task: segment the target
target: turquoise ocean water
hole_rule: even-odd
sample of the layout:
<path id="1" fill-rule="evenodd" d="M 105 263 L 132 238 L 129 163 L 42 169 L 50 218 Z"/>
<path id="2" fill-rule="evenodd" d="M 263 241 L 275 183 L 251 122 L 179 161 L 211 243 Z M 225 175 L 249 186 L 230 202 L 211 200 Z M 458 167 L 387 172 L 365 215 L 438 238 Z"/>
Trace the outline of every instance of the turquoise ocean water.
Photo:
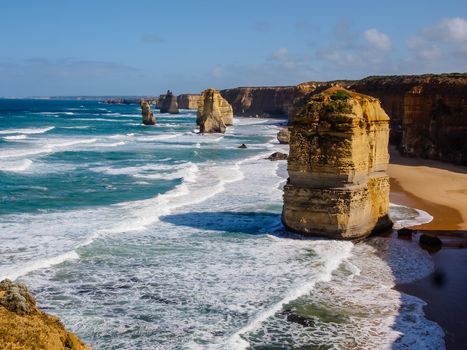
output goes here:
<path id="1" fill-rule="evenodd" d="M 283 120 L 237 118 L 226 134 L 199 135 L 195 123 L 195 111 L 182 111 L 180 115 L 157 114 L 157 126 L 142 126 L 138 105 L 109 105 L 93 101 L 0 100 L 0 279 L 7 277 L 25 282 L 31 287 L 41 308 L 60 317 L 67 327 L 96 349 L 369 349 L 440 348 L 444 346 L 442 329 L 424 318 L 421 300 L 393 291 L 394 283 L 423 277 L 433 269 L 431 257 L 407 242 L 376 238 L 360 244 L 323 240 L 308 240 L 284 232 L 281 223 L 282 187 L 287 177 L 286 162 L 271 162 L 263 158 L 276 151 L 287 152 L 287 146 L 279 145 L 275 137 Z M 394 205 L 391 210 L 397 226 L 430 220 L 426 213 Z M 237 148 L 244 142 L 248 149 Z"/>

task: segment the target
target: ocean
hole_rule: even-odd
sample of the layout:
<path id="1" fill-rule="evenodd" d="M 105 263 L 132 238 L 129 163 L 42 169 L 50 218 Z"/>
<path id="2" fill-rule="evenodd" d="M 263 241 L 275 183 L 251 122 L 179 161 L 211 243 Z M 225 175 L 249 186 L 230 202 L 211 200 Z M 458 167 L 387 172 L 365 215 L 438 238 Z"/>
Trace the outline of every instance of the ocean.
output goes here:
<path id="1" fill-rule="evenodd" d="M 276 119 L 237 118 L 225 134 L 200 135 L 196 132 L 196 111 L 182 110 L 179 115 L 157 114 L 157 126 L 143 126 L 137 105 L 109 105 L 96 101 L 0 100 L 0 279 L 9 278 L 28 283 L 43 311 L 59 316 L 66 327 L 96 349 L 444 349 L 443 329 L 423 316 L 423 301 L 392 289 L 395 284 L 423 278 L 433 270 L 433 262 L 428 253 L 409 241 L 375 237 L 360 243 L 305 238 L 285 231 L 281 223 L 282 188 L 287 178 L 286 162 L 272 162 L 264 158 L 277 151 L 288 152 L 288 146 L 277 143 L 276 134 L 285 121 Z M 391 204 L 391 215 L 396 228 L 431 221 L 428 212 Z M 248 148 L 238 148 L 244 142 Z"/>

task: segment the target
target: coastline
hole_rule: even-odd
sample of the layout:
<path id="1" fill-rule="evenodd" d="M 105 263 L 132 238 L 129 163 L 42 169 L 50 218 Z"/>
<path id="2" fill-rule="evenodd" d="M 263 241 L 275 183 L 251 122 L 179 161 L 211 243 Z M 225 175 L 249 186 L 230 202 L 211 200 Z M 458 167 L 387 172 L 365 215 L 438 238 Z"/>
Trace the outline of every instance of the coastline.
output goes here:
<path id="1" fill-rule="evenodd" d="M 430 252 L 434 265 L 434 271 L 429 275 L 419 280 L 405 284 L 399 284 L 394 288 L 400 292 L 415 296 L 425 301 L 424 311 L 427 318 L 438 323 L 444 329 L 446 349 L 464 349 L 467 342 L 467 335 L 465 331 L 467 327 L 465 296 L 467 292 L 467 249 L 461 249 L 467 247 L 467 168 L 430 160 L 401 157 L 394 148 L 390 146 L 391 162 L 388 170 L 391 180 L 391 191 L 390 198 L 391 202 L 424 210 L 433 216 L 433 221 L 426 224 L 410 227 L 417 231 L 411 239 L 417 242 L 421 234 L 425 233 L 439 237 L 443 243 L 443 247 L 439 250 Z M 393 234 L 393 239 L 397 239 L 397 235 Z"/>

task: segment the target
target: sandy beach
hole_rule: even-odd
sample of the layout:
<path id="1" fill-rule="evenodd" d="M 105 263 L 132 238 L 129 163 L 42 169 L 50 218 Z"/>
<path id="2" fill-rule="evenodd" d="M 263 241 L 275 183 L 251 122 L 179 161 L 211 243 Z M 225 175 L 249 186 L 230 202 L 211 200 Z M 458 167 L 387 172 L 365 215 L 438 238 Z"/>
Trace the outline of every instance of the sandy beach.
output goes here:
<path id="1" fill-rule="evenodd" d="M 391 202 L 421 209 L 433 216 L 433 222 L 415 227 L 418 229 L 442 231 L 467 230 L 467 168 L 437 161 L 402 157 L 395 149 L 390 147 L 391 158 L 388 170 L 391 181 L 391 191 L 390 198 Z"/>

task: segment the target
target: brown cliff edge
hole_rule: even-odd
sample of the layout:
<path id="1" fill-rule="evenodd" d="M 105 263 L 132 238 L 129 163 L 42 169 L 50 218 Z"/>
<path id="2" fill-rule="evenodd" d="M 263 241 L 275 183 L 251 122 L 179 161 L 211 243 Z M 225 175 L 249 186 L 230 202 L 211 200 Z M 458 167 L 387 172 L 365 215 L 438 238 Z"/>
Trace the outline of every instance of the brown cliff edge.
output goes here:
<path id="1" fill-rule="evenodd" d="M 26 285 L 6 279 L 0 282 L 0 349 L 18 350 L 29 349 L 33 350 L 37 349 L 58 350 L 70 349 L 77 350 L 90 350 L 91 348 L 84 344 L 77 336 L 72 333 L 68 332 L 58 318 L 47 314 L 38 309 L 35 302 Z"/>

